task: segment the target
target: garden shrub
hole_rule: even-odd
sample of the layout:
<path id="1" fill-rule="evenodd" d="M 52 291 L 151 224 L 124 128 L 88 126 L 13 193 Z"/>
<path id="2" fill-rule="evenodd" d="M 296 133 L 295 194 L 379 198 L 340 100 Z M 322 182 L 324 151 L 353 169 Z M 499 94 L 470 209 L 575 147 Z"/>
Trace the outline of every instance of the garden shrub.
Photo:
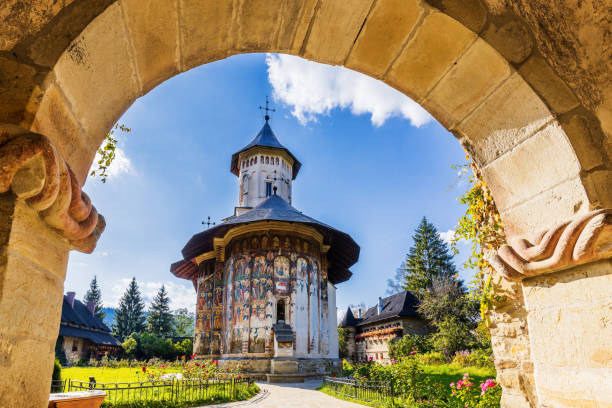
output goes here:
<path id="1" fill-rule="evenodd" d="M 420 362 L 425 365 L 435 365 L 446 364 L 447 360 L 442 353 L 435 351 L 430 351 L 419 356 Z"/>
<path id="2" fill-rule="evenodd" d="M 429 352 L 420 356 L 414 348 L 407 357 L 402 357 L 398 360 L 393 359 L 389 364 L 379 364 L 372 362 L 351 363 L 343 361 L 343 376 L 356 380 L 358 386 L 369 387 L 373 384 L 388 384 L 392 386 L 394 395 L 393 402 L 390 398 L 385 402 L 388 406 L 414 408 L 499 408 L 501 394 L 501 390 L 493 379 L 488 379 L 478 386 L 466 373 L 461 380 L 448 386 L 448 382 L 433 381 L 431 377 L 425 374 L 421 365 L 425 361 L 445 362 L 445 357 L 439 352 Z M 486 356 L 484 352 L 467 352 L 460 355 L 464 362 L 469 364 L 473 361 Z"/>
<path id="3" fill-rule="evenodd" d="M 54 362 L 54 364 L 52 376 L 52 380 L 54 381 L 58 381 L 62 379 L 61 375 L 62 367 L 62 366 L 59 359 L 57 357 Z"/>
<path id="4" fill-rule="evenodd" d="M 411 355 L 412 351 L 415 351 L 419 353 L 426 353 L 432 350 L 432 345 L 429 337 L 413 334 L 407 334 L 402 337 L 389 342 L 388 346 L 389 348 L 389 355 L 391 358 L 398 359 L 402 357 L 406 357 Z"/>
<path id="5" fill-rule="evenodd" d="M 492 356 L 492 351 L 487 349 L 483 350 L 465 350 L 457 352 L 453 358 L 452 362 L 463 367 L 468 367 L 470 366 L 475 367 L 490 368 L 494 368 L 494 364 Z"/>

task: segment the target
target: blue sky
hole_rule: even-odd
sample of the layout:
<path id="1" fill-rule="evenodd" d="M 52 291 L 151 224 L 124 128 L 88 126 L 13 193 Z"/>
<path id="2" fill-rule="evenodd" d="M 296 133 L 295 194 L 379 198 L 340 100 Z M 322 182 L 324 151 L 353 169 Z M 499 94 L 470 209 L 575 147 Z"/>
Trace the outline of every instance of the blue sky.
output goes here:
<path id="1" fill-rule="evenodd" d="M 229 170 L 231 155 L 252 140 L 263 124 L 263 114 L 258 108 L 269 94 L 276 111 L 272 116 L 271 125 L 278 138 L 304 164 L 293 186 L 293 205 L 306 214 L 350 234 L 361 247 L 360 261 L 352 268 L 352 280 L 338 285 L 337 306 L 342 311 L 350 304 L 374 305 L 412 244 L 412 233 L 424 215 L 442 232 L 452 231 L 464 209 L 457 200 L 463 188 L 448 189 L 456 180 L 456 172 L 450 165 L 464 162 L 464 152 L 455 138 L 412 101 L 378 81 L 346 69 L 326 66 L 287 56 L 246 54 L 205 65 L 168 80 L 134 103 L 118 122 L 132 128 L 132 132 L 120 138 L 120 150 L 106 183 L 90 177 L 84 188 L 107 221 L 107 227 L 92 255 L 71 252 L 65 288 L 83 296 L 93 275 L 98 275 L 105 305 L 115 306 L 132 276 L 136 277 L 148 301 L 163 282 L 169 290 L 173 307 L 195 308 L 195 292 L 191 283 L 171 276 L 168 265 L 181 259 L 180 251 L 190 237 L 203 229 L 201 222 L 208 216 L 217 221 L 232 214 L 238 195 L 237 179 Z M 465 257 L 461 254 L 455 259 L 459 269 Z M 468 281 L 471 273 L 461 271 L 461 276 Z"/>

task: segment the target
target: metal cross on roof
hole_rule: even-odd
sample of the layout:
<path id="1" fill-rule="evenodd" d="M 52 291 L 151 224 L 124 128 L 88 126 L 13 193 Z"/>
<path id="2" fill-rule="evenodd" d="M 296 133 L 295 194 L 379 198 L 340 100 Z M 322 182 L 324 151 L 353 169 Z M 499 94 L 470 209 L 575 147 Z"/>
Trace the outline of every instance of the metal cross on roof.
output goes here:
<path id="1" fill-rule="evenodd" d="M 207 228 L 210 228 L 211 224 L 213 227 L 216 223 L 215 222 L 211 222 L 211 218 L 209 215 L 207 218 L 207 221 L 202 221 L 202 225 L 207 225 Z"/>
<path id="2" fill-rule="evenodd" d="M 275 112 L 275 109 L 269 108 L 269 100 L 267 95 L 266 98 L 266 103 L 265 108 L 261 106 L 259 106 L 260 111 L 261 110 L 265 110 L 266 112 L 265 119 L 267 122 L 270 118 L 270 116 L 268 114 L 269 111 L 274 112 Z"/>

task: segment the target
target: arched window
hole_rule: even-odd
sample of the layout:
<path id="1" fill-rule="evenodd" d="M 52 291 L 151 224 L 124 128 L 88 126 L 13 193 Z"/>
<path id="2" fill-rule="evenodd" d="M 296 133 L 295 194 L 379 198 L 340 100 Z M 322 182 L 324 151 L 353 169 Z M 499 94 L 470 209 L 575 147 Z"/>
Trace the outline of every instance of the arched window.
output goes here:
<path id="1" fill-rule="evenodd" d="M 265 159 L 265 164 L 269 164 L 269 158 L 267 155 Z"/>
<path id="2" fill-rule="evenodd" d="M 279 165 L 279 159 L 280 158 L 276 157 L 275 162 L 276 165 Z"/>
<path id="3" fill-rule="evenodd" d="M 254 159 L 254 163 L 257 164 L 257 156 L 255 156 Z"/>

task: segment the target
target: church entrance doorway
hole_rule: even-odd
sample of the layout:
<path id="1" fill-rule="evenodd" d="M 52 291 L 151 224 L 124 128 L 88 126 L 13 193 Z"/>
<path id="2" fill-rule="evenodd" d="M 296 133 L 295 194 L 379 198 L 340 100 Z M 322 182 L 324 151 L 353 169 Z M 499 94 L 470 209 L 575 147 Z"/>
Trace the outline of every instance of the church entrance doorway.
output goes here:
<path id="1" fill-rule="evenodd" d="M 283 323 L 285 323 L 285 301 L 286 300 L 282 299 L 278 301 L 277 306 L 277 322 L 278 324 Z"/>

